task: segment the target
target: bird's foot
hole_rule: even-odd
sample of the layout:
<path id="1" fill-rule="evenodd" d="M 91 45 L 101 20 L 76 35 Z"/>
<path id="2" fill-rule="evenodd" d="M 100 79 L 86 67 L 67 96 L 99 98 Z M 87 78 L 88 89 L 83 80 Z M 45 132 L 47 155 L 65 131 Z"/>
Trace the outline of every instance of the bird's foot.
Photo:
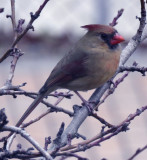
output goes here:
<path id="1" fill-rule="evenodd" d="M 93 103 L 94 103 L 96 102 L 86 101 L 86 100 L 81 104 L 87 107 L 89 114 L 93 113 L 94 109 L 93 107 Z"/>
<path id="2" fill-rule="evenodd" d="M 110 85 L 109 89 L 114 88 L 116 88 L 116 86 L 115 82 L 114 82 L 111 80 L 109 80 Z M 112 84 L 112 88 L 111 86 Z"/>
<path id="3" fill-rule="evenodd" d="M 89 113 L 92 113 L 94 109 L 93 107 L 93 103 L 96 103 L 92 101 L 86 101 L 76 90 L 75 92 L 82 101 L 83 102 L 82 105 L 85 105 L 87 108 Z"/>

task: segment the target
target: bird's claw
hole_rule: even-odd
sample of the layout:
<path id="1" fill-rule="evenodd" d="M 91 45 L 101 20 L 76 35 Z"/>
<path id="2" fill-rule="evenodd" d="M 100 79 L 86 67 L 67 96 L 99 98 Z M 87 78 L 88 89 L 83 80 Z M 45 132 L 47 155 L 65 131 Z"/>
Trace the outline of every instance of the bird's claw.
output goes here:
<path id="1" fill-rule="evenodd" d="M 113 88 L 117 88 L 116 87 L 115 81 L 114 83 L 112 80 L 109 80 L 110 86 L 109 90 L 110 88 L 111 90 L 111 85 L 113 85 L 112 89 Z"/>
<path id="2" fill-rule="evenodd" d="M 88 110 L 89 114 L 93 113 L 93 111 L 94 109 L 92 104 L 96 103 L 92 101 L 86 101 L 82 103 L 82 105 L 86 106 Z"/>

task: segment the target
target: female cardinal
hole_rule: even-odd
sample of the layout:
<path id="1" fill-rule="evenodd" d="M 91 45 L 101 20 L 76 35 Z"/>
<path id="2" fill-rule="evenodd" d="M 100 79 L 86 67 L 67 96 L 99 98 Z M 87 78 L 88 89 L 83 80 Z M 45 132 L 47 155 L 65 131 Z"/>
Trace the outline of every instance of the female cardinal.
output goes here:
<path id="1" fill-rule="evenodd" d="M 60 88 L 64 88 L 69 89 L 75 91 L 83 91 L 92 89 L 97 88 L 104 84 L 106 82 L 113 76 L 117 69 L 119 63 L 120 55 L 121 51 L 119 43 L 125 40 L 124 38 L 118 34 L 116 30 L 113 27 L 104 25 L 92 24 L 94 25 L 86 25 L 81 27 L 89 30 L 75 45 L 57 64 L 46 81 L 42 88 L 40 89 L 39 94 L 20 119 L 16 125 L 18 128 L 27 117 L 35 108 L 42 100 L 44 97 L 48 95 L 53 91 Z"/>

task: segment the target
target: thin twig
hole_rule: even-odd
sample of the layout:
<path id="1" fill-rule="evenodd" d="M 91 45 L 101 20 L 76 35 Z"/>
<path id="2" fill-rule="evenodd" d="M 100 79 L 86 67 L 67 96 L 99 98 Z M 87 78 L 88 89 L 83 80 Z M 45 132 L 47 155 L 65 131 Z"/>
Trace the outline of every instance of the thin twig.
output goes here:
<path id="1" fill-rule="evenodd" d="M 0 96 L 5 95 L 13 95 L 11 96 L 16 97 L 16 95 L 33 95 L 37 96 L 39 94 L 36 92 L 32 92 L 22 91 L 18 91 L 6 90 L 0 89 Z"/>
<path id="2" fill-rule="evenodd" d="M 136 158 L 136 156 L 142 152 L 147 149 L 147 145 L 143 146 L 145 147 L 140 148 L 139 147 L 136 151 L 128 160 L 134 160 L 132 159 Z"/>
<path id="3" fill-rule="evenodd" d="M 122 16 L 124 9 L 120 9 L 118 12 L 116 18 L 115 16 L 113 20 L 110 24 L 109 22 L 110 27 L 111 25 L 112 27 L 117 25 L 118 24 L 117 21 L 120 17 L 121 16 Z"/>
<path id="4" fill-rule="evenodd" d="M 144 28 L 146 24 L 146 15 L 145 2 L 144 0 L 140 0 L 141 6 L 141 18 L 139 19 L 140 23 L 140 25 L 137 31 L 137 33 L 134 38 L 134 40 L 136 40 L 139 44 L 141 41 L 141 39 Z"/>
<path id="5" fill-rule="evenodd" d="M 56 106 L 57 105 L 66 97 L 64 96 L 60 97 L 59 97 L 55 103 L 54 105 Z M 69 91 L 65 93 L 65 95 L 69 95 L 70 91 Z M 71 93 L 70 96 L 72 95 Z"/>
<path id="6" fill-rule="evenodd" d="M 12 51 L 14 52 L 11 52 L 13 56 L 13 60 L 11 61 L 10 72 L 9 70 L 9 75 L 8 79 L 7 79 L 5 84 L 6 88 L 9 88 L 10 85 L 11 87 L 12 83 L 12 79 L 13 79 L 16 66 L 17 62 L 21 55 L 22 57 L 23 53 L 21 53 L 21 51 L 16 48 Z"/>
<path id="7" fill-rule="evenodd" d="M 0 8 L 0 13 L 4 12 L 4 8 Z"/>
<path id="8" fill-rule="evenodd" d="M 129 75 L 130 72 L 126 72 L 126 73 L 121 76 L 123 77 L 121 77 L 114 82 L 111 83 L 113 83 L 113 87 L 111 89 L 111 87 L 106 91 L 108 92 L 105 92 L 103 96 L 105 96 L 101 99 L 103 100 L 100 100 L 100 101 L 96 107 L 95 110 L 97 111 L 99 106 L 103 103 L 104 103 L 107 98 L 112 94 L 113 94 L 115 90 L 121 82 L 123 82 L 125 78 Z"/>
<path id="9" fill-rule="evenodd" d="M 103 124 L 109 128 L 115 127 L 114 126 L 101 117 L 96 114 L 97 113 L 93 113 L 89 116 L 91 116 L 98 120 Z"/>
<path id="10" fill-rule="evenodd" d="M 38 117 L 33 120 L 32 120 L 27 123 L 21 125 L 22 128 L 25 128 L 38 121 L 44 117 L 48 114 L 52 112 L 51 109 L 48 109 L 47 111 L 42 114 Z"/>

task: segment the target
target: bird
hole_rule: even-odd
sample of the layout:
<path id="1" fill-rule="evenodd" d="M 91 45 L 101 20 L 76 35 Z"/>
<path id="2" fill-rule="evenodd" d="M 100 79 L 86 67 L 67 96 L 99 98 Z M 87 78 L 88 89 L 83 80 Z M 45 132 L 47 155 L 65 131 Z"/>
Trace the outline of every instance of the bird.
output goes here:
<path id="1" fill-rule="evenodd" d="M 124 41 L 124 38 L 118 33 L 116 29 L 111 26 L 99 24 L 90 24 L 81 27 L 87 30 L 86 34 L 78 41 L 68 53 L 63 56 L 63 57 L 57 64 L 54 68 L 46 81 L 39 91 L 37 98 L 35 99 L 22 116 L 16 124 L 16 127 L 19 127 L 30 114 L 44 98 L 54 91 L 61 88 L 68 89 L 74 91 L 85 91 L 97 88 L 101 86 L 109 80 L 115 73 L 118 67 L 120 58 L 121 50 L 120 43 Z"/>

